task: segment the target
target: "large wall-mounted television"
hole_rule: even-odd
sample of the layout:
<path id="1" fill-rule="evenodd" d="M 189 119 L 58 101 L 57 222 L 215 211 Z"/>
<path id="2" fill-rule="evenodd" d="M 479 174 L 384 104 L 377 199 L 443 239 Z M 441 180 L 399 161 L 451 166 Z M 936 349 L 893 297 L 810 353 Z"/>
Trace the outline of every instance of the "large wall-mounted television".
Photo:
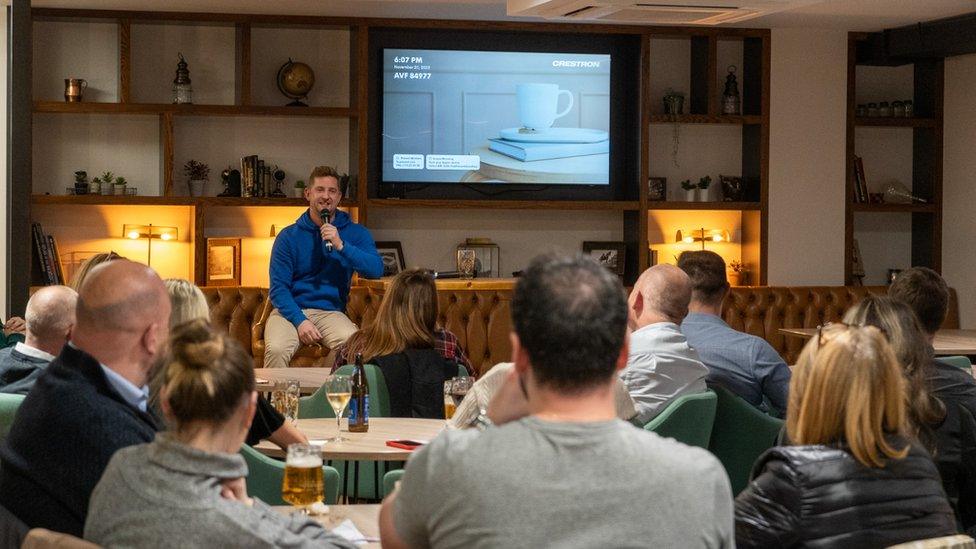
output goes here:
<path id="1" fill-rule="evenodd" d="M 467 31 L 422 29 L 383 29 L 370 32 L 370 196 L 412 198 L 481 198 L 549 200 L 635 200 L 639 152 L 639 42 L 632 37 L 607 35 Z"/>

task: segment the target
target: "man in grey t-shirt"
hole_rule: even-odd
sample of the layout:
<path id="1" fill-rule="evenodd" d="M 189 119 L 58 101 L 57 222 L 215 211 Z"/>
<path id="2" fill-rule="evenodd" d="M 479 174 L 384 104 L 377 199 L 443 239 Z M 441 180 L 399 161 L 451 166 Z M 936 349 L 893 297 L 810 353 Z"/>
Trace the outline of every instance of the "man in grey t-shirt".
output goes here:
<path id="1" fill-rule="evenodd" d="M 627 311 L 624 294 L 618 279 L 591 259 L 549 256 L 535 259 L 517 284 L 512 303 L 514 368 L 490 403 L 489 415 L 497 426 L 484 430 L 446 431 L 410 459 L 400 488 L 384 501 L 380 519 L 383 547 L 733 547 L 732 497 L 724 469 L 711 454 L 638 429 L 614 417 L 613 379 L 627 362 Z"/>

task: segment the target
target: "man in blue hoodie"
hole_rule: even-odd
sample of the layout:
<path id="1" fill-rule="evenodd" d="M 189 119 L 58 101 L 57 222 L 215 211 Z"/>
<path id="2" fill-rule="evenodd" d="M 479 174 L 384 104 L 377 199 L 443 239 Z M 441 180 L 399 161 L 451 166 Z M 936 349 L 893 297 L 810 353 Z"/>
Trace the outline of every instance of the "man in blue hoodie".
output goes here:
<path id="1" fill-rule="evenodd" d="M 337 209 L 342 196 L 337 173 L 332 167 L 318 166 L 311 173 L 304 194 L 310 208 L 298 218 L 295 224 L 288 226 L 279 233 L 273 246 L 270 264 L 270 298 L 274 308 L 265 326 L 265 367 L 287 367 L 299 344 L 323 344 L 332 349 L 347 339 L 357 328 L 344 313 L 348 297 L 352 272 L 356 272 L 366 278 L 377 278 L 382 275 L 383 265 L 369 231 L 351 220 L 348 214 Z"/>

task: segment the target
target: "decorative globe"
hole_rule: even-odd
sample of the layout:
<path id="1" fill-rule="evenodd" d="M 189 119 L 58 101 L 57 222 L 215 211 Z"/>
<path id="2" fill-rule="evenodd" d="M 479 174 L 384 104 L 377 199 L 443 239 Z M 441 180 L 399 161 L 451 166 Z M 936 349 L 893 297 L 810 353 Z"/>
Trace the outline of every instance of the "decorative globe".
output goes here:
<path id="1" fill-rule="evenodd" d="M 300 100 L 305 98 L 313 86 L 315 79 L 313 70 L 307 64 L 300 62 L 294 62 L 289 58 L 288 62 L 282 65 L 277 74 L 277 86 L 280 92 L 287 97 L 295 100 L 287 106 L 308 106 Z"/>

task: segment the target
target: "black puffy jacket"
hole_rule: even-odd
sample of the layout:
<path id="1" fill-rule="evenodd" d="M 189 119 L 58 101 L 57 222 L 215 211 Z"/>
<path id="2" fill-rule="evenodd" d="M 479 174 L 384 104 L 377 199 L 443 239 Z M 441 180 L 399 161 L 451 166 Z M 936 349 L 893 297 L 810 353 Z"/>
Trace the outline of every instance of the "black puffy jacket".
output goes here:
<path id="1" fill-rule="evenodd" d="M 956 530 L 953 512 L 947 500 L 936 468 L 926 451 L 913 445 L 905 459 L 889 460 L 884 468 L 868 468 L 843 449 L 819 445 L 774 447 L 761 456 L 754 466 L 751 483 L 735 500 L 736 543 L 738 547 L 855 547 L 860 548 L 883 547 L 902 542 L 954 534 Z"/>

